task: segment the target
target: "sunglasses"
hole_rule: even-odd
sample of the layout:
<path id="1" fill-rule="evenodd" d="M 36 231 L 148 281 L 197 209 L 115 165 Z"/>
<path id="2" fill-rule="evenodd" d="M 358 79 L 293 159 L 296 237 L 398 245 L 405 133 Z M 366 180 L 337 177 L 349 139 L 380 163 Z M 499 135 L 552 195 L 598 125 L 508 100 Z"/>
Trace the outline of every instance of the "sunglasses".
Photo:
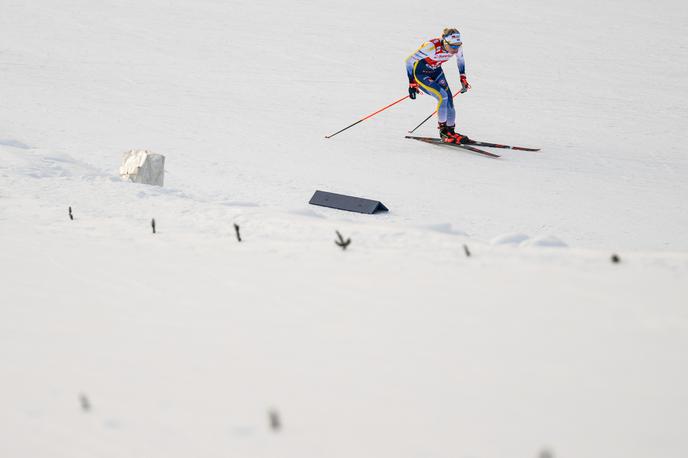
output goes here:
<path id="1" fill-rule="evenodd" d="M 454 49 L 458 49 L 462 44 L 462 42 L 460 42 L 457 44 L 451 44 L 445 41 L 446 44 L 449 48 Z"/>

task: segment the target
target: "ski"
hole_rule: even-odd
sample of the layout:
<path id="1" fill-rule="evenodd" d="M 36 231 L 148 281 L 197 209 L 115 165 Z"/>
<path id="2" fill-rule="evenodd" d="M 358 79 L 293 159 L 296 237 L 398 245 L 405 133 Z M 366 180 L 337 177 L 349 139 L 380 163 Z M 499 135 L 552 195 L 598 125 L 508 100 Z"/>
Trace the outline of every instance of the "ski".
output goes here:
<path id="1" fill-rule="evenodd" d="M 412 139 L 425 142 L 437 145 L 442 145 L 467 150 L 475 153 L 494 158 L 498 158 L 502 156 L 480 149 L 470 145 L 464 144 L 449 143 L 445 142 L 438 138 L 428 137 L 406 136 L 404 137 L 408 139 Z"/>
<path id="2" fill-rule="evenodd" d="M 527 151 L 540 151 L 540 148 L 530 148 L 518 146 L 507 145 L 487 142 L 477 141 L 471 140 L 466 144 L 471 145 L 480 146 L 484 147 L 499 148 L 516 150 Z"/>

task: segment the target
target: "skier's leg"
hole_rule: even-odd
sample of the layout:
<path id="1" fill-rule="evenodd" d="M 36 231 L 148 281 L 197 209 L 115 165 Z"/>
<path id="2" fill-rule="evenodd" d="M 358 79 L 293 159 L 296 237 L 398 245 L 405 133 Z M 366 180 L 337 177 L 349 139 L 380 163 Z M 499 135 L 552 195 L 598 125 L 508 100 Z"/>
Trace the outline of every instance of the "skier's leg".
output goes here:
<path id="1" fill-rule="evenodd" d="M 451 90 L 448 85 L 446 78 L 442 70 L 435 79 L 436 83 L 439 88 L 442 95 L 445 106 L 446 114 L 446 124 L 448 128 L 455 125 L 456 114 L 455 111 L 452 94 Z"/>
<path id="2" fill-rule="evenodd" d="M 438 119 L 443 122 L 447 121 L 446 120 L 446 107 L 445 98 L 439 88 L 433 87 L 434 86 L 431 79 L 422 76 L 416 79 L 418 82 L 422 91 L 432 96 L 438 101 L 437 105 Z"/>
<path id="3" fill-rule="evenodd" d="M 441 93 L 446 103 L 446 125 L 444 125 L 445 135 L 441 132 L 441 136 L 448 139 L 452 139 L 457 143 L 465 143 L 471 140 L 466 136 L 455 132 L 456 117 L 456 113 L 451 90 L 449 87 L 443 72 L 437 79 L 437 84 L 441 89 Z M 440 126 L 441 131 L 443 126 Z"/>
<path id="4" fill-rule="evenodd" d="M 446 80 L 441 72 L 440 74 L 428 76 L 422 75 L 416 77 L 422 90 L 438 100 L 437 110 L 438 116 L 438 126 L 440 137 L 446 140 L 451 140 L 449 125 L 453 127 L 454 117 L 454 112 L 451 94 L 446 86 Z"/>
<path id="5" fill-rule="evenodd" d="M 456 111 L 451 96 L 451 92 L 449 92 L 449 94 L 447 106 L 447 125 L 450 126 L 455 126 L 456 120 Z"/>

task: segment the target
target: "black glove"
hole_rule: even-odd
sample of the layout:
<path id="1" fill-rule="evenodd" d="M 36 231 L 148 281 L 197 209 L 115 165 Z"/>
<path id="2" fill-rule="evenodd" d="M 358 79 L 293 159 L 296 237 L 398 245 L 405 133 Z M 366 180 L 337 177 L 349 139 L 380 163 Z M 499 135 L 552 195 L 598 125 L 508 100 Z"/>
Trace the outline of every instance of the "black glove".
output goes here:
<path id="1" fill-rule="evenodd" d="M 419 86 L 419 84 L 415 81 L 413 81 L 409 83 L 409 96 L 411 99 L 415 99 L 417 94 L 420 93 Z"/>

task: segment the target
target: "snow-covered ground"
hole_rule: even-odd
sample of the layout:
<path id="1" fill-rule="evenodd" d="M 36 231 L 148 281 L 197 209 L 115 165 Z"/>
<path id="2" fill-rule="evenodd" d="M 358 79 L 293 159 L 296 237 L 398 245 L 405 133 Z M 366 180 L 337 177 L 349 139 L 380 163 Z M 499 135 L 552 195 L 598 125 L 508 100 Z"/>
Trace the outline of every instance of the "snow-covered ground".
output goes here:
<path id="1" fill-rule="evenodd" d="M 682 458 L 688 454 L 688 373 L 684 361 L 688 343 L 688 159 L 681 143 L 688 124 L 687 6 L 678 2 L 469 2 L 431 7 L 408 1 L 353 2 L 167 1 L 1 1 L 0 6 L 0 286 L 0 457 L 65 456 L 116 457 L 533 457 L 548 449 L 557 457 Z M 435 108 L 427 96 L 403 103 L 329 140 L 322 138 L 406 94 L 403 58 L 447 25 L 462 29 L 471 91 L 456 98 L 461 130 L 478 139 L 542 147 L 541 153 L 503 151 L 498 161 L 403 139 L 403 135 Z M 120 182 L 117 173 L 122 152 L 143 147 L 167 156 L 164 188 Z M 373 216 L 344 213 L 306 204 L 316 189 L 381 199 L 392 211 Z M 346 252 L 334 245 L 335 229 L 353 240 Z M 272 408 L 279 413 L 283 429 L 272 433 L 267 418 Z M 455 89 L 458 81 L 453 62 L 444 66 Z M 433 120 L 418 133 L 436 135 Z M 239 224 L 243 242 L 237 243 L 233 224 Z M 80 395 L 88 399 L 90 410 L 80 408 Z"/>

